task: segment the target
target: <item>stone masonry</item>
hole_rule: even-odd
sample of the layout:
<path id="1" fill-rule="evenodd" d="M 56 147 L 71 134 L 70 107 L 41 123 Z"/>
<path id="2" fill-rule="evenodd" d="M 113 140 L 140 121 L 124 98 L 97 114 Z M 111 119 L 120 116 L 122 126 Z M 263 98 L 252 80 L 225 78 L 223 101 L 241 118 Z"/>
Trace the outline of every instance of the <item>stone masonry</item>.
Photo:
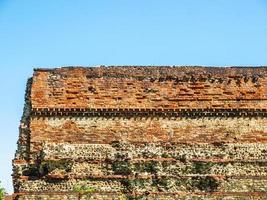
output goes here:
<path id="1" fill-rule="evenodd" d="M 21 120 L 17 151 L 13 163 L 14 200 L 61 200 L 112 199 L 116 200 L 137 199 L 206 199 L 210 200 L 221 199 L 267 199 L 267 67 L 200 67 L 108 66 L 110 67 L 69 67 L 50 69 L 35 69 L 33 77 L 28 80 L 26 90 L 24 112 Z"/>

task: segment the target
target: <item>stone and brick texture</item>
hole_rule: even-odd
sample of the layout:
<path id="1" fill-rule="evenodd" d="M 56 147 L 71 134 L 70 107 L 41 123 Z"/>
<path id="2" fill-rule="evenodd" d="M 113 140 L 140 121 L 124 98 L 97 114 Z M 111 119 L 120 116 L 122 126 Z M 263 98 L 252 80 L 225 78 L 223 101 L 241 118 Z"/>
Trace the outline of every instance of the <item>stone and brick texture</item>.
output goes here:
<path id="1" fill-rule="evenodd" d="M 214 67 L 120 66 L 100 67 L 70 67 L 50 69 L 36 69 L 26 88 L 24 113 L 21 120 L 18 146 L 13 164 L 14 199 L 24 200 L 45 199 L 196 199 L 267 199 L 267 67 Z"/>

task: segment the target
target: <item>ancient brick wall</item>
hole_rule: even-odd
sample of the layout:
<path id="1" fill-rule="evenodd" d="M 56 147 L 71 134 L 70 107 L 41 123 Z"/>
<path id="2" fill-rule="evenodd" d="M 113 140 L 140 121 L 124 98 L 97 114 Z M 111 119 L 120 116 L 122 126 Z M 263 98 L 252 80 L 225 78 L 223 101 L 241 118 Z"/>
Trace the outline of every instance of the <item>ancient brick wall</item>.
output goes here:
<path id="1" fill-rule="evenodd" d="M 267 199 L 267 67 L 247 68 L 163 67 L 99 67 L 93 68 L 69 67 L 53 69 L 36 69 L 27 86 L 24 113 L 21 122 L 18 148 L 13 164 L 13 176 L 16 199 L 163 199 Z"/>
<path id="2" fill-rule="evenodd" d="M 267 106 L 266 69 L 264 68 L 226 68 L 174 67 L 111 67 L 100 67 L 98 68 L 80 68 L 66 69 L 44 70 L 36 70 L 33 78 L 32 91 L 32 108 L 126 108 L 193 108 L 262 108 Z"/>

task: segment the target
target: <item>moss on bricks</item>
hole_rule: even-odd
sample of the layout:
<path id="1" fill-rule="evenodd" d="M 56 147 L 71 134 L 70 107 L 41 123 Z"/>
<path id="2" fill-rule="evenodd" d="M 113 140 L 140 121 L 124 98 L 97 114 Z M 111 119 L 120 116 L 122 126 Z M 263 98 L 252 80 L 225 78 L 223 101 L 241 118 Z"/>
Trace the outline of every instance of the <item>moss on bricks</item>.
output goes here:
<path id="1" fill-rule="evenodd" d="M 73 162 L 69 160 L 50 160 L 46 161 L 42 161 L 39 167 L 39 171 L 41 175 L 46 175 L 53 171 L 53 170 L 58 169 L 63 170 L 67 172 L 70 172 L 72 168 L 73 164 Z"/>

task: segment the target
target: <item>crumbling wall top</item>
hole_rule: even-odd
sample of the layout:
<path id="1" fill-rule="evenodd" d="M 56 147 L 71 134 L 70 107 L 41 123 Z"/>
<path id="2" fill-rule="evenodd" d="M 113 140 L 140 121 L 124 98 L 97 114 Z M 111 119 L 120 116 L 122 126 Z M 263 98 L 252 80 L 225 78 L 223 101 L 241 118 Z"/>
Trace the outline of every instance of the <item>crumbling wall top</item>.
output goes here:
<path id="1" fill-rule="evenodd" d="M 171 109 L 182 108 L 267 108 L 267 67 L 210 67 L 188 66 L 177 67 L 167 66 L 108 66 L 110 67 L 101 66 L 99 67 L 68 67 L 49 69 L 35 69 L 33 80 L 31 100 L 33 108 L 131 108 L 167 108 Z"/>

